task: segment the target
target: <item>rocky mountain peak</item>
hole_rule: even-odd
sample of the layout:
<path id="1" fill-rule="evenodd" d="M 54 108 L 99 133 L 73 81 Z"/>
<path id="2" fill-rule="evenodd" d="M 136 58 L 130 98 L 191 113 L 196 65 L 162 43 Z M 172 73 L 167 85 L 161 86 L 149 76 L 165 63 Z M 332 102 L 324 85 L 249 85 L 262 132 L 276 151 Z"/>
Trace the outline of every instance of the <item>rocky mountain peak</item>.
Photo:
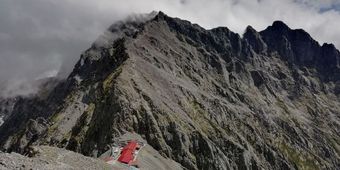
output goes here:
<path id="1" fill-rule="evenodd" d="M 340 67 L 340 54 L 339 50 L 337 50 L 333 44 L 324 43 L 321 48 L 322 54 L 322 58 L 321 56 L 318 62 L 322 64 L 320 65 L 331 67 L 333 69 L 339 69 Z"/>
<path id="2" fill-rule="evenodd" d="M 245 33 L 243 34 L 244 40 L 245 38 L 248 42 L 253 48 L 256 53 L 260 53 L 265 51 L 267 50 L 267 46 L 263 40 L 261 36 L 253 27 L 249 26 L 247 26 Z"/>
<path id="3" fill-rule="evenodd" d="M 276 21 L 274 21 L 272 25 L 272 26 L 269 27 L 270 29 L 282 32 L 290 31 L 291 29 L 288 27 L 289 26 L 282 21 L 278 20 Z"/>
<path id="4" fill-rule="evenodd" d="M 166 20 L 164 19 L 169 18 L 164 12 L 160 11 L 156 12 L 153 12 L 156 14 L 153 20 Z"/>
<path id="5" fill-rule="evenodd" d="M 339 52 L 331 45 L 325 43 L 322 47 L 304 31 L 291 29 L 282 22 L 277 22 L 263 31 L 259 32 L 249 26 L 242 37 L 225 27 L 207 30 L 192 22 L 170 17 L 160 12 L 152 17 L 121 22 L 110 27 L 107 33 L 82 54 L 72 73 L 66 81 L 59 84 L 44 100 L 38 99 L 24 100 L 14 106 L 12 114 L 0 128 L 0 145 L 4 150 L 24 153 L 26 148 L 33 145 L 49 145 L 64 148 L 94 157 L 107 151 L 107 146 L 114 144 L 119 137 L 129 132 L 137 133 L 151 146 L 162 155 L 179 163 L 187 169 L 335 169 L 339 166 L 340 128 L 340 91 L 338 62 Z M 337 67 L 326 67 L 328 63 Z"/>
<path id="6" fill-rule="evenodd" d="M 275 21 L 272 26 L 270 26 L 266 29 L 260 32 L 261 35 L 266 44 L 268 45 L 271 52 L 276 52 L 285 60 L 294 65 L 307 67 L 312 68 L 312 67 L 322 72 L 337 72 L 334 70 L 338 61 L 339 55 L 336 49 L 330 45 L 326 45 L 320 46 L 318 42 L 313 39 L 308 33 L 301 29 L 290 29 L 287 25 L 280 21 Z"/>
<path id="7" fill-rule="evenodd" d="M 250 33 L 255 34 L 258 32 L 251 26 L 249 24 L 246 28 L 245 33 L 249 33 L 250 35 Z"/>

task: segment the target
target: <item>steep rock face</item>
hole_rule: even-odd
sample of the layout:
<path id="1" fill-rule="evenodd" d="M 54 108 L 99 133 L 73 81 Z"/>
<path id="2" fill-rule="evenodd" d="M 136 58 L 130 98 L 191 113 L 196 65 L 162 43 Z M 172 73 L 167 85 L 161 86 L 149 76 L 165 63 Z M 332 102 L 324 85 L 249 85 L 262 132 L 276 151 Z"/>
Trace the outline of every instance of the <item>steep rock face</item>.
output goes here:
<path id="1" fill-rule="evenodd" d="M 263 40 L 260 34 L 255 29 L 250 26 L 248 26 L 244 34 L 244 39 L 246 39 L 251 46 L 254 51 L 259 54 L 259 53 L 266 52 L 267 50 L 267 46 L 265 42 Z"/>
<path id="2" fill-rule="evenodd" d="M 325 78 L 327 80 L 331 79 L 335 81 L 339 80 L 339 75 L 329 75 L 326 73 L 334 73 L 339 72 L 339 67 L 340 55 L 339 51 L 335 48 L 333 44 L 323 44 L 321 47 L 318 42 L 312 39 L 310 35 L 303 30 L 300 29 L 296 30 L 292 30 L 286 25 L 280 21 L 276 21 L 264 31 L 260 32 L 265 42 L 269 45 L 271 50 L 276 51 L 283 57 L 291 63 L 301 66 L 312 67 L 323 73 L 329 77 Z"/>
<path id="3" fill-rule="evenodd" d="M 16 93 L 14 89 L 9 90 L 5 88 L 0 89 L 0 94 L 1 92 L 0 99 L 0 126 L 10 117 L 13 112 L 15 105 L 19 105 L 17 106 L 23 105 L 23 101 L 30 100 L 33 98 L 38 98 L 42 100 L 44 100 L 56 86 L 58 83 L 62 81 L 60 78 L 54 77 L 48 77 L 50 78 L 45 78 L 36 80 L 29 82 L 24 85 L 18 90 L 25 91 L 35 91 L 33 90 L 26 90 L 34 86 L 36 89 L 40 89 L 34 94 L 20 95 L 12 95 Z"/>
<path id="4" fill-rule="evenodd" d="M 65 148 L 91 156 L 97 156 L 105 151 L 106 147 L 127 131 L 134 131 L 141 135 L 146 141 L 163 155 L 173 159 L 188 169 L 334 169 L 340 165 L 339 150 L 340 146 L 339 63 L 339 52 L 331 44 L 321 46 L 302 30 L 292 30 L 282 22 L 277 22 L 260 33 L 248 26 L 243 38 L 224 27 L 206 30 L 197 25 L 175 18 L 171 18 L 160 12 L 155 16 L 147 19 L 113 25 L 102 43 L 96 43 L 82 55 L 74 70 L 65 82 L 58 85 L 42 103 L 35 101 L 26 105 L 35 105 L 30 108 L 15 107 L 12 116 L 0 129 L 0 141 L 4 149 L 22 152 L 30 145 L 46 144 Z M 19 117 L 26 115 L 25 120 Z M 331 67 L 324 66 L 331 63 Z"/>

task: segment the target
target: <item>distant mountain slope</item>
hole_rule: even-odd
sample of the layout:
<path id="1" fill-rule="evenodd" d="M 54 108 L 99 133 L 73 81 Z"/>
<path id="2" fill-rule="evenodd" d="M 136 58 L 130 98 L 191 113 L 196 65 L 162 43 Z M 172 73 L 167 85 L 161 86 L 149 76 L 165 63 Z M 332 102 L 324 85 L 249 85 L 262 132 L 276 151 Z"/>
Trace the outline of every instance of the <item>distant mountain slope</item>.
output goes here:
<path id="1" fill-rule="evenodd" d="M 18 90 L 17 87 L 16 87 L 9 90 L 5 88 L 4 89 L 0 89 L 0 126 L 10 117 L 15 107 L 15 105 L 22 106 L 22 102 L 24 102 L 30 100 L 34 98 L 37 98 L 43 101 L 56 86 L 58 84 L 62 81 L 60 78 L 54 77 L 48 77 L 50 78 L 45 78 L 32 81 L 25 84 L 20 88 L 20 86 Z M 27 93 L 19 95 L 17 91 L 27 91 Z"/>
<path id="2" fill-rule="evenodd" d="M 340 165 L 340 53 L 332 44 L 320 45 L 303 30 L 293 30 L 279 20 L 260 33 L 249 26 L 242 37 L 224 27 L 207 30 L 195 24 L 176 18 L 172 18 L 159 11 L 159 13 L 115 24 L 83 54 L 67 80 L 61 83 L 43 100 L 36 98 L 24 102 L 13 109 L 12 115 L 0 129 L 0 142 L 4 150 L 24 152 L 27 146 L 42 144 L 61 147 L 91 156 L 105 152 L 106 147 L 127 131 L 133 131 L 141 135 L 149 144 L 163 155 L 176 161 L 188 169 L 337 169 Z"/>

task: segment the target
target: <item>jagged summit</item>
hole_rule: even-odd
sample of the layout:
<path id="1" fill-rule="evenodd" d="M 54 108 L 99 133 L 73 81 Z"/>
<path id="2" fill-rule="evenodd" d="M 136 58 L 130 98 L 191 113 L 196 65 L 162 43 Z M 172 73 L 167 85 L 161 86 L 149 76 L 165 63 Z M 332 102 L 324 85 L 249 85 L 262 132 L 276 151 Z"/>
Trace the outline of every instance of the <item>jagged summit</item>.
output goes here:
<path id="1" fill-rule="evenodd" d="M 166 18 L 167 17 L 168 17 L 164 12 L 160 11 L 158 11 L 155 16 L 154 19 L 155 20 L 162 20 Z"/>
<path id="2" fill-rule="evenodd" d="M 267 50 L 267 46 L 269 45 L 283 57 L 285 58 L 293 64 L 309 66 L 314 65 L 319 65 L 318 67 L 322 69 L 328 68 L 321 63 L 333 64 L 332 68 L 335 68 L 335 63 L 339 62 L 339 57 L 331 57 L 325 58 L 322 53 L 330 53 L 328 52 L 324 52 L 321 50 L 327 48 L 321 48 L 318 42 L 313 39 L 308 33 L 301 29 L 292 29 L 286 24 L 282 21 L 274 21 L 272 25 L 262 31 L 258 32 L 250 26 L 247 27 L 244 36 L 244 38 L 248 40 L 249 45 L 251 45 L 256 53 L 261 53 Z M 203 32 L 210 31 L 194 24 L 195 30 L 191 30 L 185 27 L 185 25 L 193 25 L 190 22 L 181 20 L 177 18 L 172 18 L 168 16 L 164 13 L 160 11 L 155 17 L 154 20 L 164 20 L 168 24 L 170 28 L 174 29 L 175 31 L 184 33 L 192 37 L 193 40 L 197 40 L 199 43 L 201 42 L 200 37 L 197 37 L 197 34 L 191 34 L 191 32 Z M 209 30 L 218 36 L 227 37 L 233 39 L 239 39 L 242 41 L 238 34 L 232 32 L 226 27 L 220 27 Z M 240 48 L 235 44 L 231 46 L 234 49 Z M 214 44 L 213 46 L 218 47 L 218 44 Z M 331 50 L 329 51 L 336 50 L 335 48 Z"/>
<path id="3" fill-rule="evenodd" d="M 283 30 L 281 31 L 288 30 L 292 30 L 288 27 L 289 26 L 282 21 L 278 20 L 276 21 L 274 21 L 271 27 L 274 29 Z"/>
<path id="4" fill-rule="evenodd" d="M 259 32 L 271 32 L 277 36 L 277 37 L 282 36 L 293 36 L 294 34 L 298 34 L 305 39 L 313 39 L 307 32 L 302 29 L 292 29 L 285 23 L 283 21 L 277 20 L 278 21 L 274 21 L 272 25 L 267 27 L 265 30 Z"/>
<path id="5" fill-rule="evenodd" d="M 61 83 L 43 100 L 39 98 L 24 100 L 13 108 L 12 114 L 0 128 L 0 144 L 3 150 L 23 153 L 31 145 L 50 145 L 64 148 L 94 157 L 106 152 L 107 146 L 115 143 L 119 137 L 128 132 L 133 132 L 142 136 L 146 142 L 164 156 L 177 162 L 187 169 L 336 169 L 340 162 L 339 152 L 340 142 L 340 113 L 339 52 L 330 45 L 321 46 L 301 30 L 287 29 L 282 33 L 283 23 L 276 23 L 260 32 L 248 27 L 243 37 L 223 27 L 208 30 L 184 20 L 167 16 L 160 12 L 156 15 L 142 22 L 123 22 L 110 28 L 103 44 L 97 43 L 84 52 L 67 80 Z"/>
<path id="6" fill-rule="evenodd" d="M 271 50 L 278 52 L 280 56 L 284 57 L 287 61 L 294 65 L 300 66 L 304 66 L 317 69 L 321 72 L 327 73 L 331 73 L 331 76 L 325 78 L 323 79 L 328 79 L 339 80 L 339 77 L 332 74 L 337 73 L 339 68 L 337 65 L 340 59 L 339 55 L 335 53 L 340 53 L 334 48 L 325 48 L 324 46 L 320 46 L 318 42 L 313 39 L 308 33 L 301 29 L 290 29 L 287 25 L 280 21 L 275 21 L 273 25 L 262 31 L 260 33 L 262 37 L 266 44 L 268 44 Z"/>
<path id="7" fill-rule="evenodd" d="M 251 26 L 249 24 L 246 28 L 246 31 L 244 32 L 254 33 L 258 32 Z"/>
<path id="8" fill-rule="evenodd" d="M 247 26 L 246 30 L 243 36 L 248 42 L 252 47 L 255 52 L 258 53 L 266 52 L 267 48 L 267 46 L 264 42 L 260 34 L 255 29 L 250 26 Z"/>
<path id="9" fill-rule="evenodd" d="M 321 46 L 308 33 L 301 29 L 294 30 L 290 28 L 283 21 L 274 21 L 272 25 L 260 32 L 258 32 L 250 26 L 247 27 L 245 32 L 244 37 L 253 48 L 256 53 L 261 53 L 267 50 L 268 45 L 275 51 L 276 51 L 290 62 L 300 65 L 311 66 L 320 63 L 319 58 L 323 61 L 322 53 L 329 53 L 327 52 L 322 52 Z M 171 29 L 177 32 L 188 35 L 195 43 L 201 44 L 207 37 L 200 37 L 198 33 L 203 32 L 205 33 L 210 32 L 218 36 L 227 37 L 235 40 L 238 39 L 242 41 L 238 34 L 232 32 L 226 27 L 222 27 L 206 30 L 198 25 L 190 23 L 189 21 L 182 20 L 178 18 L 171 18 L 161 11 L 158 12 L 154 11 L 152 13 L 148 14 L 133 16 L 124 21 L 113 24 L 108 30 L 113 34 L 109 34 L 107 38 L 109 42 L 124 36 L 135 36 L 139 31 L 143 29 L 144 25 L 154 22 L 159 22 L 164 21 L 169 27 Z M 324 59 L 327 60 L 333 60 L 326 63 L 338 63 L 337 57 L 333 57 L 333 59 Z M 219 46 L 219 44 L 214 44 L 214 41 L 208 40 L 214 48 Z M 239 48 L 237 44 L 233 44 L 231 48 Z M 308 51 L 304 49 L 308 47 Z M 238 51 L 233 53 L 239 53 Z M 316 63 L 312 62 L 316 61 Z"/>

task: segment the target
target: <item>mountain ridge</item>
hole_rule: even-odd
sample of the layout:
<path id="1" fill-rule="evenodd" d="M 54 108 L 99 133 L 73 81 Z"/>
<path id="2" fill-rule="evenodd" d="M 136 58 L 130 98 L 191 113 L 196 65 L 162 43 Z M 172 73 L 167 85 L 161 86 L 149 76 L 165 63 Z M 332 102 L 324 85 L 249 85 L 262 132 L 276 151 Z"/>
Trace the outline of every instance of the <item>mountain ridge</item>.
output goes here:
<path id="1" fill-rule="evenodd" d="M 331 45 L 316 45 L 314 40 L 306 38 L 306 34 L 300 30 L 292 30 L 282 22 L 277 21 L 260 33 L 248 26 L 243 37 L 223 26 L 209 30 L 177 18 L 171 18 L 160 11 L 154 18 L 138 23 L 127 23 L 109 28 L 110 33 L 105 43 L 96 43 L 83 53 L 69 77 L 55 88 L 44 101 L 34 99 L 14 108 L 13 114 L 0 128 L 0 144 L 6 151 L 24 152 L 28 146 L 44 144 L 61 147 L 95 157 L 94 151 L 101 153 L 105 151 L 105 147 L 127 131 L 135 131 L 164 156 L 171 158 L 188 169 L 332 169 L 339 165 L 339 91 L 339 52 Z M 321 56 L 331 56 L 323 63 L 312 63 L 311 60 Z"/>

